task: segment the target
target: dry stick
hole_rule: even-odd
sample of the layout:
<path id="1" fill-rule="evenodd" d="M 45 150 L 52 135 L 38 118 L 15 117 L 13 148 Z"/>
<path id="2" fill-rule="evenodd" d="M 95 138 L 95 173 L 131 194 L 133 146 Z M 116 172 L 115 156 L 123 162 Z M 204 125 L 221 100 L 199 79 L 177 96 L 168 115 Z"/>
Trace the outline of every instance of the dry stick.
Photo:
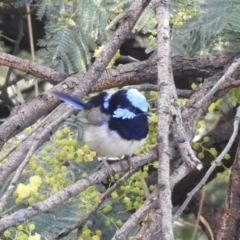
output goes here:
<path id="1" fill-rule="evenodd" d="M 210 239 L 210 240 L 214 240 L 214 237 L 213 232 L 210 225 L 209 224 L 205 219 L 204 217 L 200 216 L 200 218 L 201 222 L 202 222 L 209 233 Z"/>
<path id="2" fill-rule="evenodd" d="M 45 66 L 42 65 L 35 62 L 17 57 L 6 53 L 0 52 L 0 65 L 11 67 L 18 70 L 22 71 L 35 77 L 38 78 L 48 81 L 50 83 L 55 85 L 59 83 L 65 78 L 70 75 L 62 73 L 60 73 L 49 67 Z"/>
<path id="3" fill-rule="evenodd" d="M 178 148 L 181 154 L 183 160 L 188 166 L 192 168 L 197 168 L 199 171 L 202 167 L 202 164 L 200 160 L 196 157 L 194 151 L 193 151 L 189 141 L 188 140 L 185 130 L 183 126 L 183 122 L 182 121 L 180 108 L 177 102 L 177 99 L 174 99 L 174 104 L 172 104 L 171 109 L 172 114 L 173 118 L 173 134 L 174 138 L 178 145 Z"/>
<path id="4" fill-rule="evenodd" d="M 116 16 L 108 25 L 105 29 L 105 30 L 109 30 L 118 23 L 127 18 L 127 14 L 125 13 L 126 12 L 122 13 Z"/>
<path id="5" fill-rule="evenodd" d="M 238 87 L 240 86 L 240 80 L 234 80 L 234 81 L 223 83 L 225 84 L 222 84 L 219 90 L 219 91 L 224 90 L 229 88 L 233 88 Z"/>
<path id="6" fill-rule="evenodd" d="M 26 220 L 32 217 L 48 211 L 59 204 L 70 199 L 70 198 L 75 196 L 87 188 L 104 180 L 109 174 L 107 169 L 102 169 L 84 178 L 79 180 L 75 183 L 71 185 L 52 195 L 44 201 L 36 203 L 24 209 L 19 210 L 15 212 L 8 216 L 4 217 L 0 219 L 0 232 L 5 230 L 10 227 L 15 226 L 20 224 Z M 152 162 L 156 159 L 157 155 L 156 150 L 150 150 L 148 153 L 142 154 L 131 159 L 133 166 L 133 168 L 137 168 L 148 163 Z M 129 170 L 129 165 L 126 160 L 122 160 L 121 163 L 117 162 L 110 165 L 112 169 L 115 173 Z"/>
<path id="7" fill-rule="evenodd" d="M 145 83 L 144 83 L 140 85 L 135 85 L 127 87 L 129 88 L 134 88 L 140 91 L 158 91 L 158 86 L 153 84 Z M 177 94 L 179 98 L 190 98 L 191 96 L 194 92 L 194 90 L 177 89 Z"/>
<path id="8" fill-rule="evenodd" d="M 196 238 L 197 233 L 199 226 L 200 219 L 202 210 L 205 197 L 206 190 L 204 189 L 206 188 L 203 188 L 203 192 L 201 196 L 199 208 L 197 216 L 197 218 L 194 228 L 193 236 L 192 236 L 191 240 L 195 240 Z"/>
<path id="9" fill-rule="evenodd" d="M 32 60 L 35 60 L 35 54 L 34 43 L 33 34 L 32 21 L 31 16 L 30 5 L 26 5 L 27 15 L 28 27 L 29 33 L 30 45 Z M 39 91 L 38 82 L 36 79 L 34 82 L 35 92 L 35 96 L 38 96 L 39 95 Z"/>
<path id="10" fill-rule="evenodd" d="M 174 238 L 172 226 L 172 206 L 171 197 L 170 174 L 170 167 L 169 140 L 171 116 L 170 108 L 171 102 L 171 98 L 175 95 L 171 91 L 174 84 L 171 63 L 170 38 L 170 0 L 153 0 L 152 3 L 157 19 L 157 29 L 158 63 L 158 87 L 159 91 L 158 102 L 158 135 L 157 139 L 159 156 L 158 157 L 159 164 L 158 171 L 158 181 L 157 185 L 158 195 L 158 204 L 157 209 L 150 214 L 149 221 L 152 221 L 151 231 L 148 232 L 148 236 L 145 236 L 145 239 L 151 239 L 161 237 L 164 239 L 173 240 Z"/>
<path id="11" fill-rule="evenodd" d="M 223 54 L 209 57 L 201 55 L 191 57 L 187 56 L 172 56 L 173 70 L 174 74 L 176 78 L 197 77 L 208 78 L 221 71 L 222 71 L 225 65 L 232 61 L 232 54 Z M 155 82 L 157 78 L 157 71 L 156 60 L 148 60 L 136 63 L 132 63 L 121 65 L 113 69 L 109 69 L 105 70 L 102 76 L 94 87 L 92 91 L 100 91 L 109 88 L 108 85 L 113 86 L 112 81 L 116 84 L 124 78 L 126 82 L 132 80 L 133 84 L 139 84 L 141 79 L 146 79 L 141 82 Z M 11 67 L 15 69 L 19 70 L 36 77 L 49 82 L 55 85 L 61 82 L 70 75 L 61 73 L 60 73 L 50 68 L 34 62 L 7 54 L 7 53 L 0 52 L 0 65 Z M 84 74 L 76 74 L 73 76 L 77 76 L 80 78 Z M 103 87 L 105 81 L 107 86 Z M 137 78 L 138 83 L 135 82 Z"/>
<path id="12" fill-rule="evenodd" d="M 230 138 L 228 143 L 225 148 L 222 152 L 214 162 L 213 164 L 206 173 L 205 175 L 195 188 L 189 193 L 187 198 L 174 216 L 173 218 L 173 222 L 177 220 L 188 204 L 196 192 L 204 185 L 211 174 L 216 167 L 219 162 L 223 159 L 225 155 L 230 149 L 238 133 L 239 122 L 240 120 L 240 107 L 238 107 L 233 126 L 233 132 Z"/>

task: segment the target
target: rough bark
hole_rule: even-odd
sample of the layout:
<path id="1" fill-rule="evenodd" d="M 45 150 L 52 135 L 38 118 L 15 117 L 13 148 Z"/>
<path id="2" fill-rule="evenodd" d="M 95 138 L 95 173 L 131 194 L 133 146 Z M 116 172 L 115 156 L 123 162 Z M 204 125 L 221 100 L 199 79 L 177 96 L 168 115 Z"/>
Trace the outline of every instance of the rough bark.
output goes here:
<path id="1" fill-rule="evenodd" d="M 240 145 L 239 143 L 237 150 L 237 151 L 234 162 L 232 168 L 229 183 L 228 189 L 226 195 L 225 204 L 224 208 L 219 225 L 219 231 L 218 231 L 216 239 L 219 240 L 229 240 L 238 239 L 236 235 L 237 226 L 239 217 L 240 209 L 240 196 L 239 192 L 240 186 Z"/>

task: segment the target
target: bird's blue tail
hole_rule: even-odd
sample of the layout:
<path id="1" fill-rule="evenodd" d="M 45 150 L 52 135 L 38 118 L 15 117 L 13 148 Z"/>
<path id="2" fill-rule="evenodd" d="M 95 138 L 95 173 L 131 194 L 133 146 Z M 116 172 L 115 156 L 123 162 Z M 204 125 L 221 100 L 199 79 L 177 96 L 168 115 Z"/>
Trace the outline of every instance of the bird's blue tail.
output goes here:
<path id="1" fill-rule="evenodd" d="M 86 109 L 86 105 L 82 100 L 75 96 L 71 96 L 67 94 L 59 92 L 54 92 L 55 95 L 62 100 L 67 103 L 71 105 L 80 110 L 84 110 Z"/>

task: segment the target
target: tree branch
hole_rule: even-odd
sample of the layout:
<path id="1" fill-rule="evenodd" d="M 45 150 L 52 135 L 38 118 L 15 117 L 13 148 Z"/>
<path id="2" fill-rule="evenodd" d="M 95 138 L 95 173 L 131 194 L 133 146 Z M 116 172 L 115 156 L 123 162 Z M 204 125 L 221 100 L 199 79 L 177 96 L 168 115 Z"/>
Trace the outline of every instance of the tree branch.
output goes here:
<path id="1" fill-rule="evenodd" d="M 158 200 L 157 208 L 152 210 L 149 215 L 148 219 L 151 223 L 149 231 L 144 237 L 146 239 L 156 239 L 160 237 L 163 239 L 173 240 L 174 239 L 172 227 L 172 208 L 171 197 L 170 174 L 169 136 L 170 132 L 171 116 L 171 110 L 170 112 L 172 98 L 176 97 L 176 89 L 173 93 L 171 90 L 175 88 L 172 71 L 170 47 L 170 2 L 167 0 L 155 0 L 152 2 L 157 20 L 157 32 L 158 60 L 157 67 L 158 65 L 158 87 L 159 91 L 158 102 L 158 135 L 157 139 L 159 156 L 158 157 L 159 164 L 158 171 L 158 180 L 157 184 Z"/>
<path id="2" fill-rule="evenodd" d="M 0 65 L 7 66 L 24 72 L 30 74 L 35 77 L 49 82 L 55 85 L 65 79 L 68 75 L 64 73 L 60 73 L 50 68 L 34 62 L 32 61 L 20 58 L 6 53 L 0 52 Z"/>

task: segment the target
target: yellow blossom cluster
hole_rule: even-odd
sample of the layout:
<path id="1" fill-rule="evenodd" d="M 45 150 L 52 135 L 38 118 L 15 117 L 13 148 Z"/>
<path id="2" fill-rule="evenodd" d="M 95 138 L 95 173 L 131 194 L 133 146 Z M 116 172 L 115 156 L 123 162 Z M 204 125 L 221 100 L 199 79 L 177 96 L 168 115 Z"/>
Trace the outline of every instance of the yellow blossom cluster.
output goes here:
<path id="1" fill-rule="evenodd" d="M 120 57 L 120 50 L 117 50 L 117 51 L 109 63 L 107 67 L 107 68 L 111 68 L 114 64 L 116 60 Z M 99 47 L 95 50 L 93 57 L 98 57 L 100 54 L 104 47 L 104 45 L 103 45 Z"/>
<path id="2" fill-rule="evenodd" d="M 15 192 L 14 195 L 16 197 L 16 201 L 19 202 L 20 202 L 26 198 L 37 193 L 40 186 L 42 182 L 42 180 L 39 176 L 35 175 L 35 176 L 30 177 L 29 182 L 29 184 L 24 185 L 26 184 L 19 183 Z"/>
<path id="3" fill-rule="evenodd" d="M 14 229 L 10 228 L 12 229 L 6 230 L 3 234 L 3 236 L 7 239 L 27 240 L 39 240 L 41 239 L 41 235 L 35 232 L 34 234 L 33 231 L 34 229 L 35 231 L 35 224 L 27 221 L 20 225 L 19 225 Z"/>
<path id="4" fill-rule="evenodd" d="M 217 107 L 219 107 L 222 102 L 223 102 L 222 98 L 220 99 L 219 99 L 214 103 L 211 104 L 208 109 L 209 112 L 214 112 L 215 111 Z"/>

